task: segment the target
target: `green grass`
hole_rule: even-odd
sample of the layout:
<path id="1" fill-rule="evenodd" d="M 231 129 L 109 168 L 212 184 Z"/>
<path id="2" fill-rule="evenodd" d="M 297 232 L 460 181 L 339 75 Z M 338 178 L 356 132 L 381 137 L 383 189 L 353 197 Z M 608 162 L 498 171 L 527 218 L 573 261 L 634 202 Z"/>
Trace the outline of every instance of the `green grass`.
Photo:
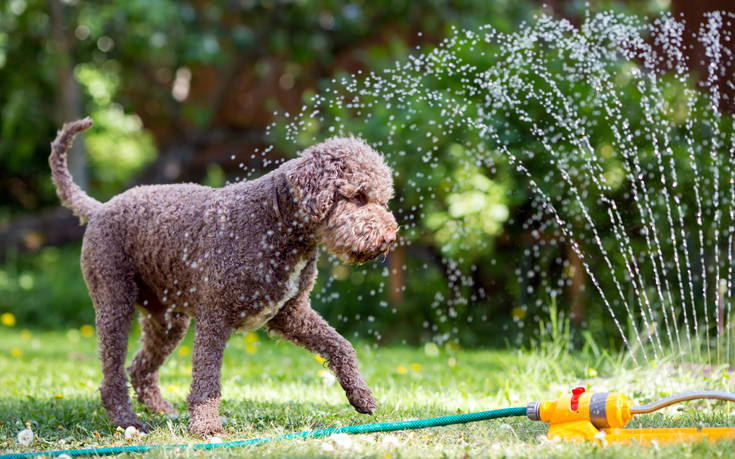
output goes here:
<path id="1" fill-rule="evenodd" d="M 392 347 L 374 348 L 358 342 L 357 347 L 363 373 L 382 405 L 374 417 L 359 415 L 350 408 L 338 384 L 325 385 L 319 375 L 323 367 L 311 354 L 286 342 L 273 341 L 263 335 L 246 337 L 235 335 L 227 348 L 223 372 L 223 401 L 220 413 L 227 419 L 225 441 L 251 438 L 340 425 L 419 418 L 523 405 L 535 399 L 554 398 L 580 383 L 595 391 L 620 390 L 640 403 L 685 390 L 706 388 L 732 391 L 735 385 L 725 372 L 717 371 L 713 377 L 694 376 L 665 364 L 645 369 L 627 370 L 625 360 L 586 352 L 580 355 L 567 352 L 562 346 L 548 344 L 530 351 Z M 95 354 L 95 340 L 88 330 L 59 332 L 31 332 L 0 326 L 0 453 L 129 444 L 193 443 L 201 441 L 187 435 L 185 401 L 191 374 L 191 335 L 163 368 L 161 378 L 163 392 L 183 414 L 176 419 L 145 413 L 138 404 L 136 408 L 154 431 L 129 443 L 107 420 L 99 400 L 100 366 Z M 501 456 L 542 457 L 672 457 L 729 456 L 735 442 L 682 444 L 657 446 L 599 447 L 592 444 L 579 445 L 547 442 L 543 436 L 546 426 L 523 417 L 415 431 L 352 436 L 351 447 L 337 447 L 332 439 L 295 440 L 227 451 L 227 456 L 426 457 Z M 735 425 L 734 407 L 710 402 L 694 402 L 654 415 L 642 416 L 630 424 L 638 426 L 670 426 Z M 175 451 L 150 453 L 155 457 L 184 456 L 222 457 L 222 450 L 210 452 Z M 37 437 L 32 447 L 24 447 L 15 440 L 18 432 L 29 424 Z"/>

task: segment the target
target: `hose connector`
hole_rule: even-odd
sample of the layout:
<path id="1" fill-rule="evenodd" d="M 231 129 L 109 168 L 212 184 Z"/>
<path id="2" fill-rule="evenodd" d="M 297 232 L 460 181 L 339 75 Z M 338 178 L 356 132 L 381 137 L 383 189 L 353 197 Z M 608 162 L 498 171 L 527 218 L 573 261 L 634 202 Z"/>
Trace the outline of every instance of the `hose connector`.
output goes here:
<path id="1" fill-rule="evenodd" d="M 539 401 L 533 401 L 528 404 L 526 410 L 526 415 L 530 420 L 537 421 L 541 420 L 540 416 L 540 412 L 541 402 Z"/>

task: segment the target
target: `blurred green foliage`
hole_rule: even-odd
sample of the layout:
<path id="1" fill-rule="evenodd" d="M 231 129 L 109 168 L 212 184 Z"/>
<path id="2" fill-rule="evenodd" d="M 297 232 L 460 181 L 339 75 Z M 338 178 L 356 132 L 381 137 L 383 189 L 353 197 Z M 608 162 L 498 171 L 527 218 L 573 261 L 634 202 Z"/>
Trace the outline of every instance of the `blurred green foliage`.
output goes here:
<path id="1" fill-rule="evenodd" d="M 35 254 L 19 256 L 14 253 L 9 253 L 0 269 L 0 311 L 12 311 L 20 325 L 43 328 L 58 328 L 70 325 L 94 324 L 94 311 L 90 303 L 89 295 L 79 270 L 79 244 L 74 244 L 63 248 L 47 247 Z"/>

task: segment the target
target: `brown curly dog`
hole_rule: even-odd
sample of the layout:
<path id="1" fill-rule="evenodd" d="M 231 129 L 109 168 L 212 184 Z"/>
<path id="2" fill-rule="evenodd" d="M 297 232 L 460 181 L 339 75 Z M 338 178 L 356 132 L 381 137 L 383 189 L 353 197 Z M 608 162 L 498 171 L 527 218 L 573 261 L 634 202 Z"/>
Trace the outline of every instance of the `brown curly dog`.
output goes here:
<path id="1" fill-rule="evenodd" d="M 128 369 L 138 400 L 153 412 L 174 413 L 173 407 L 160 394 L 157 371 L 185 335 L 192 317 L 195 321 L 192 382 L 187 402 L 190 415 L 189 432 L 200 437 L 223 431 L 218 412 L 221 394 L 220 374 L 226 342 L 234 330 L 254 330 L 266 325 L 270 331 L 325 357 L 356 411 L 371 414 L 378 405 L 360 373 L 354 347 L 310 307 L 310 295 L 317 273 L 317 243 L 321 243 L 346 262 L 362 263 L 388 251 L 396 239 L 397 223 L 386 205 L 393 195 L 392 172 L 379 154 L 357 138 L 333 138 L 310 148 L 259 179 L 233 184 L 218 189 L 192 184 L 141 186 L 124 192 L 103 204 L 85 194 L 73 181 L 67 169 L 66 153 L 77 133 L 92 126 L 89 118 L 64 125 L 52 145 L 49 161 L 60 201 L 88 224 L 83 239 L 81 266 L 95 309 L 103 376 L 99 394 L 113 424 L 148 430 L 134 412 L 128 394 L 125 362 L 130 328 L 136 304 L 140 309 L 141 346 Z"/>

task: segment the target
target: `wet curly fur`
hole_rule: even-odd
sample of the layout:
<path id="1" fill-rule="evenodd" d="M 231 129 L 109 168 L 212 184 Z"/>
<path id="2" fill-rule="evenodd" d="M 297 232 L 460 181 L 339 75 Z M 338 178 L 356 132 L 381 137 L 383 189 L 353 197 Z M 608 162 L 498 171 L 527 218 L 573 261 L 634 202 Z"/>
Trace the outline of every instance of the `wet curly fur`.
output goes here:
<path id="1" fill-rule="evenodd" d="M 174 413 L 173 407 L 161 395 L 158 385 L 158 369 L 186 334 L 191 317 L 195 319 L 192 382 L 187 402 L 190 415 L 189 431 L 201 437 L 223 431 L 218 411 L 221 394 L 220 373 L 225 345 L 233 330 L 255 330 L 263 326 L 325 358 L 352 404 L 360 413 L 372 413 L 378 405 L 360 373 L 354 348 L 311 308 L 309 296 L 316 277 L 317 244 L 321 243 L 345 261 L 361 263 L 385 253 L 396 239 L 397 223 L 386 205 L 393 195 L 392 172 L 379 154 L 357 138 L 333 138 L 310 148 L 263 177 L 217 189 L 191 184 L 144 186 L 128 190 L 103 204 L 86 195 L 73 181 L 67 169 L 66 153 L 77 133 L 92 126 L 89 118 L 64 125 L 53 144 L 49 160 L 60 200 L 87 224 L 82 247 L 81 266 L 96 312 L 96 322 L 103 376 L 99 394 L 113 424 L 148 430 L 134 412 L 128 394 L 125 361 L 130 328 L 136 305 L 140 310 L 141 346 L 127 370 L 139 401 L 154 412 Z"/>

